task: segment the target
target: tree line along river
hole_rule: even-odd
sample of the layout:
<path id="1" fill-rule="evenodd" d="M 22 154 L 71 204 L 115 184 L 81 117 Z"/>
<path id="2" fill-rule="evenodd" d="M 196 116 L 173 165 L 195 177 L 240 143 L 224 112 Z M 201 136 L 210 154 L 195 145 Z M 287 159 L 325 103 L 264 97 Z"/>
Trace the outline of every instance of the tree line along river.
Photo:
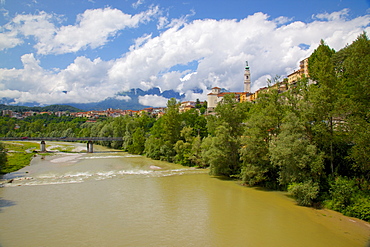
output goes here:
<path id="1" fill-rule="evenodd" d="M 365 246 L 370 236 L 370 225 L 364 221 L 344 216 L 337 212 L 297 206 L 294 200 L 284 193 L 240 186 L 237 182 L 209 176 L 208 170 L 194 169 L 160 161 L 154 161 L 144 157 L 107 149 L 100 146 L 95 147 L 95 153 L 79 153 L 86 148 L 85 144 L 67 143 L 74 146 L 76 152 L 68 153 L 57 153 L 42 158 L 38 156 L 33 159 L 30 165 L 14 173 L 6 175 L 3 179 L 13 179 L 11 183 L 5 183 L 0 190 L 0 246 L 188 246 L 352 246 Z"/>

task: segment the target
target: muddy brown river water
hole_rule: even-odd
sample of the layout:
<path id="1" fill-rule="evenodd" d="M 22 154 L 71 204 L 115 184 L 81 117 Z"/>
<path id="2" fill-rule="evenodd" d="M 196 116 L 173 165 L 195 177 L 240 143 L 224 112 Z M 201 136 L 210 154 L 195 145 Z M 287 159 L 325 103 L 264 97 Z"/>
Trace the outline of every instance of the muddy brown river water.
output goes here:
<path id="1" fill-rule="evenodd" d="M 184 246 L 306 246 L 328 246 L 342 247 L 365 246 L 370 236 L 370 225 L 362 221 L 328 210 L 319 210 L 297 206 L 294 201 L 282 192 L 265 191 L 241 186 L 235 181 L 227 181 L 209 176 L 207 170 L 198 170 L 118 152 L 95 146 L 96 153 L 89 154 L 83 153 L 55 154 L 42 159 L 40 155 L 32 161 L 31 165 L 7 177 L 14 177 L 13 182 L 5 184 L 0 190 L 0 246 Z"/>

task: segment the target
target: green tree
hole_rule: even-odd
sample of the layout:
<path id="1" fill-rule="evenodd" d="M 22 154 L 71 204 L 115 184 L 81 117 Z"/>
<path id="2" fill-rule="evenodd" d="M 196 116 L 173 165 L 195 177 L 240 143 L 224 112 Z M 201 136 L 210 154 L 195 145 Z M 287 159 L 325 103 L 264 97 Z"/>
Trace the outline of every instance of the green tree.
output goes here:
<path id="1" fill-rule="evenodd" d="M 164 116 L 161 117 L 161 121 L 157 121 L 153 127 L 156 133 L 156 137 L 161 139 L 162 143 L 159 147 L 160 159 L 172 162 L 176 154 L 174 147 L 175 143 L 180 139 L 181 123 L 181 118 L 179 112 L 179 108 L 175 98 L 171 98 L 173 99 L 168 100 L 166 111 Z M 150 140 L 153 141 L 153 139 Z"/>
<path id="2" fill-rule="evenodd" d="M 242 162 L 241 177 L 244 183 L 252 186 L 257 184 L 277 189 L 277 186 L 278 169 L 271 164 L 269 154 L 269 147 L 271 140 L 275 139 L 280 132 L 280 127 L 287 108 L 285 105 L 286 99 L 284 95 L 279 93 L 277 89 L 270 87 L 267 91 L 260 94 L 256 102 L 250 110 L 250 116 L 246 122 L 245 129 L 242 140 L 242 148 L 240 149 L 240 153 Z"/>
<path id="3" fill-rule="evenodd" d="M 176 162 L 182 165 L 190 166 L 191 162 L 190 158 L 192 151 L 192 144 L 194 137 L 192 136 L 193 128 L 189 127 L 184 127 L 181 131 L 181 136 L 184 140 L 185 141 L 181 140 L 177 141 L 174 147 L 175 151 L 176 151 L 175 162 Z"/>
<path id="4" fill-rule="evenodd" d="M 239 144 L 230 134 L 230 127 L 226 124 L 219 126 L 216 130 L 216 136 L 209 139 L 211 140 L 209 149 L 207 151 L 207 157 L 210 167 L 210 174 L 217 176 L 231 176 L 239 173 L 239 156 L 238 154 Z"/>
<path id="5" fill-rule="evenodd" d="M 309 76 L 317 83 L 313 85 L 312 84 L 310 89 L 309 100 L 312 106 L 309 113 L 312 117 L 310 122 L 312 123 L 313 136 L 317 145 L 325 154 L 326 159 L 330 172 L 334 174 L 335 166 L 334 168 L 335 151 L 334 120 L 338 115 L 337 99 L 341 97 L 338 94 L 338 81 L 335 74 L 335 70 L 333 62 L 333 56 L 336 52 L 325 44 L 322 39 L 319 47 L 313 52 L 309 58 Z"/>
<path id="6" fill-rule="evenodd" d="M 310 143 L 305 131 L 304 126 L 300 121 L 300 119 L 292 113 L 287 115 L 281 128 L 282 130 L 275 140 L 272 140 L 269 147 L 269 152 L 271 163 L 279 168 L 279 183 L 285 186 L 292 183 L 296 183 L 310 181 L 318 182 L 323 171 L 323 155 L 318 152 L 316 146 Z"/>
<path id="7" fill-rule="evenodd" d="M 243 132 L 243 121 L 245 120 L 249 110 L 250 105 L 246 103 L 238 104 L 233 93 L 224 97 L 223 102 L 218 105 L 215 110 L 216 114 L 216 117 L 208 117 L 209 125 L 208 124 L 209 132 L 213 136 L 211 140 L 209 150 L 205 153 L 210 166 L 210 171 L 212 175 L 230 176 L 236 176 L 240 174 L 240 158 L 239 153 L 240 145 L 240 137 Z"/>
<path id="8" fill-rule="evenodd" d="M 141 154 L 144 152 L 145 138 L 145 132 L 143 128 L 141 127 L 140 127 L 136 129 L 132 136 L 132 146 L 131 144 L 128 148 L 128 152 L 134 154 Z"/>
<path id="9" fill-rule="evenodd" d="M 168 142 L 169 142 L 170 145 L 174 145 L 180 138 L 181 125 L 181 121 L 178 104 L 175 98 L 171 98 L 167 103 L 167 106 L 165 114 L 162 118 L 163 118 L 163 131 L 162 135 L 164 140 Z"/>
<path id="10" fill-rule="evenodd" d="M 192 144 L 191 153 L 189 159 L 193 165 L 199 167 L 203 168 L 206 167 L 206 163 L 203 158 L 202 155 L 202 140 L 200 136 L 198 134 L 193 140 Z"/>
<path id="11" fill-rule="evenodd" d="M 145 147 L 144 151 L 146 156 L 152 159 L 156 160 L 160 160 L 162 156 L 163 156 L 161 152 L 161 148 L 164 144 L 163 140 L 153 135 L 149 136 L 145 143 Z"/>
<path id="12" fill-rule="evenodd" d="M 352 162 L 352 167 L 345 167 L 347 170 L 352 169 L 359 177 L 363 176 L 369 180 L 370 178 L 370 134 L 369 130 L 370 126 L 370 115 L 369 111 L 370 105 L 370 79 L 368 69 L 370 66 L 370 41 L 364 32 L 350 45 L 341 50 L 335 54 L 334 62 L 340 83 L 342 110 L 341 121 L 344 126 L 344 130 L 347 143 L 350 143 L 349 148 L 348 157 Z"/>

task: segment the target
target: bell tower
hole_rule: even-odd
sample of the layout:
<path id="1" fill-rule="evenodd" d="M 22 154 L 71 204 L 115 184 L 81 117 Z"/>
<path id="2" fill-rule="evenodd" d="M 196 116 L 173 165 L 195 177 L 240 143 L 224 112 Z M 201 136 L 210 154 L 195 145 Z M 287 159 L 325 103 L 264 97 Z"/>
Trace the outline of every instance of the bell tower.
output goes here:
<path id="1" fill-rule="evenodd" d="M 246 65 L 244 75 L 244 92 L 249 92 L 249 93 L 251 92 L 250 87 L 251 82 L 250 77 L 250 70 L 248 65 L 248 61 L 246 61 Z"/>

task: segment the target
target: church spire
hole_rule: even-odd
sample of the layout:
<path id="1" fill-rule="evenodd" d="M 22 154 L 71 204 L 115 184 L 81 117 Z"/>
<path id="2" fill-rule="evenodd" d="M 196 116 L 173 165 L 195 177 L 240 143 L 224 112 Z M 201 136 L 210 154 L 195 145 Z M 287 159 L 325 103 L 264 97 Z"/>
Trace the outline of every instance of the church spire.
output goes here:
<path id="1" fill-rule="evenodd" d="M 244 92 L 249 92 L 249 93 L 251 92 L 250 87 L 251 82 L 250 79 L 250 67 L 249 69 L 248 61 L 246 61 L 246 63 L 244 75 Z"/>

